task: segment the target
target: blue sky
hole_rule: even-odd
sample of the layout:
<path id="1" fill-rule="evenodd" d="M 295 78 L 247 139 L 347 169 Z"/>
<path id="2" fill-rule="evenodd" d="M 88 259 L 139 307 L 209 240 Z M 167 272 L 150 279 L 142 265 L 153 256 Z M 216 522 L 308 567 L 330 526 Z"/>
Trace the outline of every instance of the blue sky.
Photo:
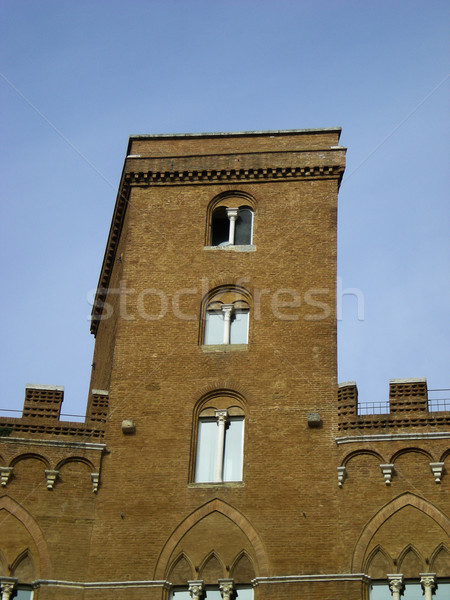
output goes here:
<path id="1" fill-rule="evenodd" d="M 344 294 L 338 335 L 339 381 L 357 380 L 361 401 L 386 401 L 389 378 L 427 377 L 429 388 L 449 388 L 449 305 L 450 287 L 448 146 L 449 44 L 450 5 L 444 1 L 348 1 L 258 0 L 56 1 L 0 0 L 1 200 L 2 309 L 1 332 L 1 408 L 21 409 L 26 382 L 66 386 L 63 413 L 84 413 L 93 347 L 89 326 L 90 307 L 87 299 L 97 282 L 129 134 L 342 127 L 341 143 L 349 149 L 346 175 L 339 194 L 338 273 L 343 289 L 358 288 L 364 299 L 363 320 L 358 320 L 355 297 Z"/>

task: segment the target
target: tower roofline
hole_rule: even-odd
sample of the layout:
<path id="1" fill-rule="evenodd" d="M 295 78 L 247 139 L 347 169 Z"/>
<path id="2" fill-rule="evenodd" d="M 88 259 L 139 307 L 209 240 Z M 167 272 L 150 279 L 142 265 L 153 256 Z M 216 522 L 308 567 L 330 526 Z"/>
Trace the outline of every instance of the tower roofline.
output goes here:
<path id="1" fill-rule="evenodd" d="M 133 139 L 160 138 L 170 139 L 171 138 L 186 138 L 209 137 L 228 137 L 251 136 L 283 135 L 302 134 L 327 133 L 341 133 L 342 129 L 341 127 L 330 127 L 328 128 L 315 128 L 295 129 L 273 130 L 256 130 L 229 132 L 204 132 L 182 133 L 158 134 L 131 134 L 128 138 Z"/>

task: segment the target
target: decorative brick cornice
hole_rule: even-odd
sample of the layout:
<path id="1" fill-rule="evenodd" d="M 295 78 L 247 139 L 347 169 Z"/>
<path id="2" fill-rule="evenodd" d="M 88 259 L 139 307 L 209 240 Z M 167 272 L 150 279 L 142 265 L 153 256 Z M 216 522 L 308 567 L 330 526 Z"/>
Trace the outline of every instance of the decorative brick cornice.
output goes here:
<path id="1" fill-rule="evenodd" d="M 25 419 L 0 419 L 0 427 L 4 429 L 8 429 L 8 437 L 0 436 L 1 441 L 6 441 L 11 436 L 15 437 L 18 434 L 23 434 L 50 435 L 58 438 L 77 437 L 81 440 L 102 440 L 104 437 L 104 428 L 96 428 L 86 427 L 85 423 L 67 422 L 58 422 L 57 424 L 41 422 L 26 422 Z"/>
<path id="2" fill-rule="evenodd" d="M 399 417 L 395 415 L 368 415 L 346 418 L 341 416 L 341 420 L 339 424 L 339 432 L 353 430 L 361 431 L 366 430 L 390 430 L 395 427 L 399 428 L 434 427 L 450 426 L 450 413 L 429 413 L 427 414 L 412 414 L 409 416 L 403 416 Z"/>
<path id="3" fill-rule="evenodd" d="M 359 435 L 357 434 L 348 436 L 336 437 L 335 440 L 336 444 L 361 443 L 385 442 L 402 441 L 438 439 L 450 439 L 450 431 L 431 432 L 425 431 L 426 432 L 402 433 L 381 433 L 369 435 Z"/>
<path id="4" fill-rule="evenodd" d="M 128 172 L 125 176 L 125 183 L 130 186 L 137 185 L 144 186 L 148 185 L 181 184 L 199 184 L 225 182 L 277 180 L 282 179 L 300 179 L 311 178 L 315 179 L 332 178 L 341 178 L 344 170 L 341 165 L 332 165 L 328 166 L 256 168 L 240 169 L 198 169 L 178 171 L 160 170 L 152 171 Z"/>

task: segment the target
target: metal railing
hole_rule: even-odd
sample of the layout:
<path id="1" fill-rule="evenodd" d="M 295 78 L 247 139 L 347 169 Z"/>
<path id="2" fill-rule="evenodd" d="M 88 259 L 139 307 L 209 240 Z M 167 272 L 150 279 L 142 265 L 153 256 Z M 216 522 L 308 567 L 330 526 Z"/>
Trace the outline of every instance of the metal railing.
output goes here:
<path id="1" fill-rule="evenodd" d="M 428 411 L 433 412 L 450 411 L 450 396 L 448 396 L 450 389 L 448 388 L 440 388 L 438 389 L 431 389 L 427 391 L 432 393 L 434 397 L 428 397 Z M 381 402 L 358 402 L 357 413 L 359 415 L 368 415 L 389 414 L 390 412 L 389 401 L 385 401 Z M 439 394 L 447 394 L 447 397 L 439 397 Z"/>
<path id="2" fill-rule="evenodd" d="M 390 411 L 389 406 L 389 401 L 382 402 L 359 402 L 357 408 L 357 415 L 370 415 L 389 414 Z"/>

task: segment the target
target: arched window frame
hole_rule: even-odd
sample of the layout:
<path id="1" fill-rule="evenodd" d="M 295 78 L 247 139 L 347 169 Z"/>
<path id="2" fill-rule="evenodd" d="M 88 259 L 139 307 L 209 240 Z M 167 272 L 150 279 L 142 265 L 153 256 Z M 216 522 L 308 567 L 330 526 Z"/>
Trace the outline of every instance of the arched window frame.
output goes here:
<path id="1" fill-rule="evenodd" d="M 247 346 L 249 337 L 252 306 L 252 299 L 250 293 L 243 286 L 223 285 L 213 289 L 203 298 L 201 308 L 199 343 L 205 350 L 213 348 L 221 350 L 234 349 L 240 349 Z"/>
<path id="2" fill-rule="evenodd" d="M 246 431 L 246 421 L 248 410 L 247 404 L 240 394 L 231 390 L 214 390 L 199 402 L 194 410 L 189 481 L 194 485 L 229 484 L 242 483 L 244 476 L 244 458 Z M 206 437 L 202 440 L 202 429 L 205 423 L 208 429 Z"/>
<path id="3" fill-rule="evenodd" d="M 217 195 L 210 203 L 207 210 L 207 217 L 205 247 L 212 249 L 223 248 L 221 249 L 254 250 L 253 241 L 254 218 L 256 203 L 254 199 L 250 194 L 240 191 L 230 191 Z"/>

